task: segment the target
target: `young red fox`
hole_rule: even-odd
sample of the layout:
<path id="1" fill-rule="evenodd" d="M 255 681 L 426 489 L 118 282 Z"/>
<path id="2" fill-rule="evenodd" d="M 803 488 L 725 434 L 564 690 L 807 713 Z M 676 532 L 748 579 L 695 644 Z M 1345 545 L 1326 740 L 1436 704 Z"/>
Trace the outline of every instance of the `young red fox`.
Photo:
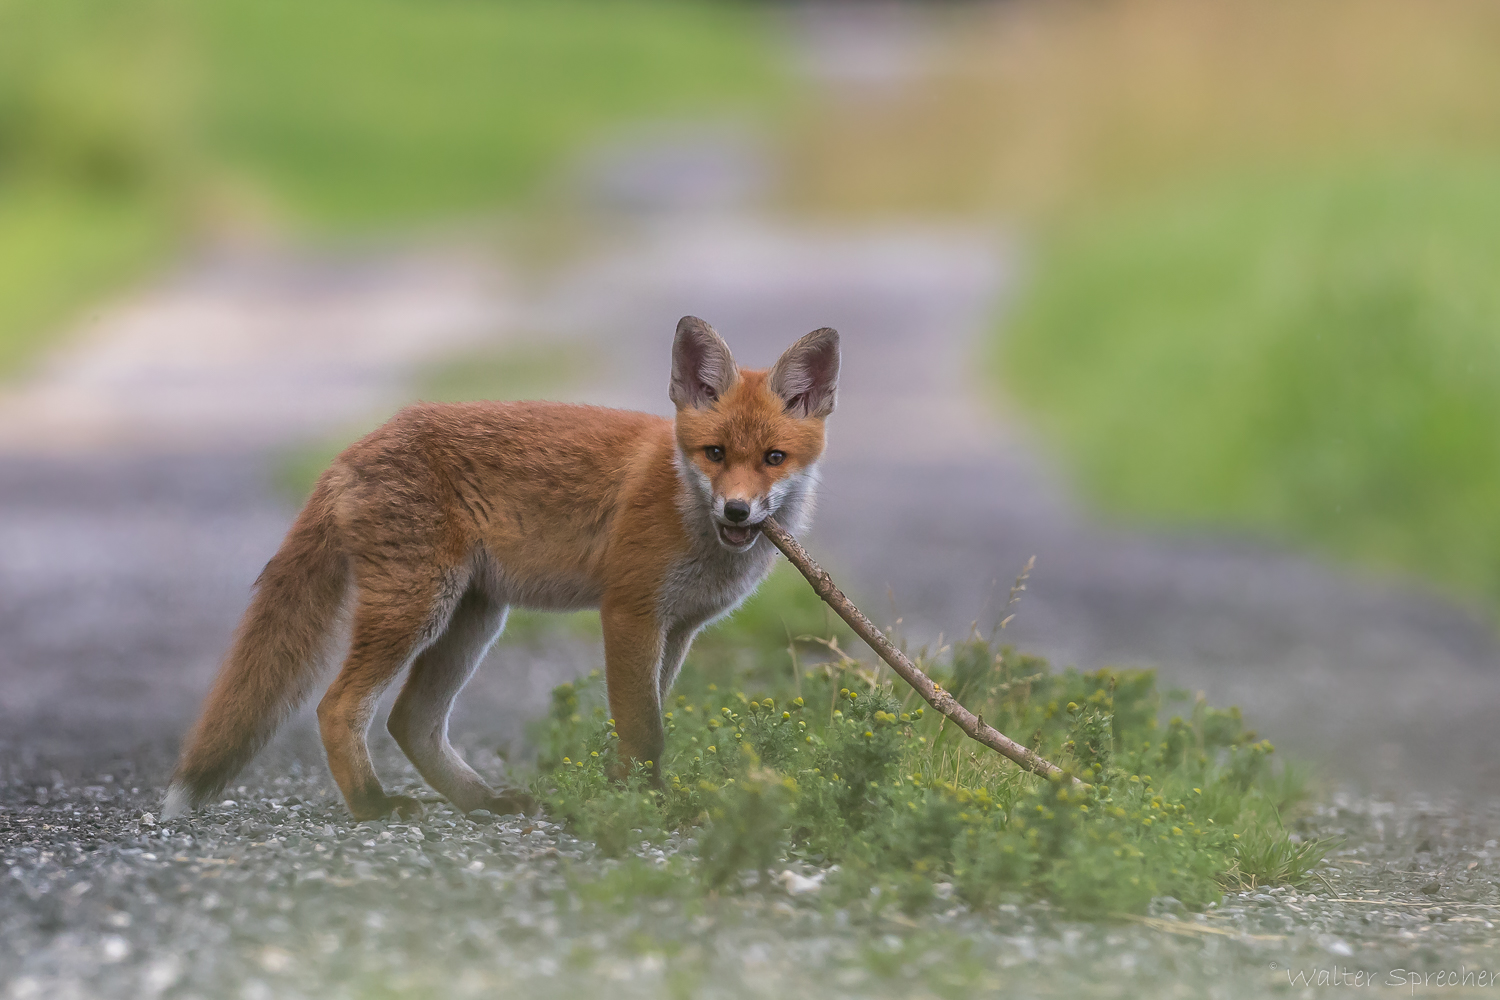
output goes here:
<path id="1" fill-rule="evenodd" d="M 740 370 L 720 335 L 698 318 L 684 317 L 675 331 L 669 394 L 677 409 L 675 421 L 635 412 L 538 402 L 415 405 L 345 451 L 324 472 L 281 547 L 262 572 L 230 653 L 184 746 L 165 801 L 163 816 L 179 815 L 218 794 L 310 692 L 322 669 L 349 590 L 353 590 L 350 651 L 317 711 L 330 769 L 354 817 L 363 819 L 420 809 L 411 797 L 386 795 L 372 766 L 365 738 L 379 697 L 406 667 L 411 670 L 388 720 L 388 729 L 424 778 L 459 809 L 514 813 L 530 804 L 521 791 L 490 789 L 447 740 L 448 717 L 456 696 L 501 631 L 510 606 L 551 610 L 600 609 L 608 694 L 623 762 L 659 763 L 664 744 L 660 707 L 698 630 L 739 605 L 770 571 L 775 550 L 756 528 L 771 513 L 792 531 L 802 530 L 811 512 L 826 418 L 834 407 L 839 363 L 838 335 L 828 328 L 799 339 L 769 370 Z"/>

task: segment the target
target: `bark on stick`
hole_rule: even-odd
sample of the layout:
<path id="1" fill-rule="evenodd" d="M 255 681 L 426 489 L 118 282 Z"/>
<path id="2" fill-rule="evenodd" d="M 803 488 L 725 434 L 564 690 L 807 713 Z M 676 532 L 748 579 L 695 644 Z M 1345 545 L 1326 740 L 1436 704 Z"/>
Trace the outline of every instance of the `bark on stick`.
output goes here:
<path id="1" fill-rule="evenodd" d="M 853 604 L 834 583 L 828 573 L 819 566 L 790 534 L 770 516 L 760 522 L 760 529 L 806 578 L 820 597 L 904 680 L 909 684 L 933 707 L 952 721 L 969 737 L 1006 757 L 1025 769 L 1049 778 L 1064 773 L 1061 769 L 987 724 L 980 717 L 969 711 L 918 667 L 865 616 Z"/>

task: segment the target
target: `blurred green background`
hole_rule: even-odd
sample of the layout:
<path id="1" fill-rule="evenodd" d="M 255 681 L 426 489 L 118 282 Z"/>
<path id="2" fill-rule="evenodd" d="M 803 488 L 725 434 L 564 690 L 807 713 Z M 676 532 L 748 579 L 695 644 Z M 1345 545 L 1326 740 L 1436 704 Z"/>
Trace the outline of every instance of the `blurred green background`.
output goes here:
<path id="1" fill-rule="evenodd" d="M 610 123 L 643 118 L 755 112 L 775 102 L 780 85 L 767 22 L 746 6 L 662 0 L 222 0 L 0 0 L 0 373 L 20 363 L 79 306 L 131 279 L 190 242 L 268 228 L 320 240 L 444 223 L 505 206 L 535 190 L 547 171 Z"/>
<path id="2" fill-rule="evenodd" d="M 757 115 L 781 147 L 780 211 L 822 219 L 941 217 L 1017 234 L 1024 254 L 1020 290 L 983 348 L 996 404 L 1034 423 L 1102 513 L 1157 523 L 1248 531 L 1379 569 L 1414 573 L 1491 609 L 1500 609 L 1500 13 L 1481 1 L 1136 0 L 917 7 L 931 44 L 924 73 L 856 100 L 826 100 L 789 72 L 785 6 L 653 0 L 328 0 L 314 5 L 275 0 L 0 0 L 0 371 L 15 371 L 82 309 L 197 243 L 264 228 L 305 241 L 400 233 L 508 210 L 535 193 L 567 158 L 619 121 Z M 467 370 L 461 396 L 484 391 Z"/>

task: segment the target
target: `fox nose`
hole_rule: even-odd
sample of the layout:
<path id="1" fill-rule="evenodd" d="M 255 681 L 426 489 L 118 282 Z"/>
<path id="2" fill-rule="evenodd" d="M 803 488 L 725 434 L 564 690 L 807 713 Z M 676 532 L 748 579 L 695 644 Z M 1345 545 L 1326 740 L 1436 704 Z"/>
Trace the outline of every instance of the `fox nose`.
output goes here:
<path id="1" fill-rule="evenodd" d="M 749 504 L 740 500 L 728 500 L 724 506 L 724 515 L 730 521 L 736 523 L 744 522 L 750 515 L 751 509 Z"/>

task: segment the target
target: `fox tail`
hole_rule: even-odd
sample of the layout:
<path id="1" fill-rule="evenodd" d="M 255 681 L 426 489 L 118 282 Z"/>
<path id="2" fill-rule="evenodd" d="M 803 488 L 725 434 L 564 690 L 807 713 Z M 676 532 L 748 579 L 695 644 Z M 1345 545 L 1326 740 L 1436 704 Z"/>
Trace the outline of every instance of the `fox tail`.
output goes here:
<path id="1" fill-rule="evenodd" d="M 207 698 L 202 713 L 186 739 L 162 808 L 163 819 L 181 815 L 217 795 L 269 740 L 281 722 L 305 699 L 322 670 L 348 584 L 347 559 L 334 522 L 335 487 L 327 474 L 320 481 L 277 552 L 256 581 L 255 594 L 237 630 L 232 647 Z"/>

